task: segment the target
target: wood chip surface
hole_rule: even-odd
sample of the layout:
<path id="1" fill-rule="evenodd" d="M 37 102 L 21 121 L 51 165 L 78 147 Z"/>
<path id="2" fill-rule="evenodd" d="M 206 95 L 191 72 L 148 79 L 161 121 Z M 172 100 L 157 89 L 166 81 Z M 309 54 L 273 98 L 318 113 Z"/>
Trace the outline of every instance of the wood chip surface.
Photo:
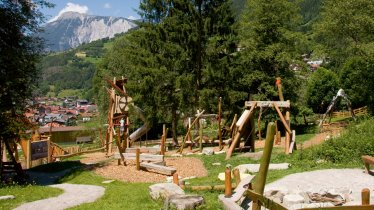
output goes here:
<path id="1" fill-rule="evenodd" d="M 145 182 L 149 183 L 160 182 L 165 182 L 168 175 L 159 174 L 154 172 L 141 170 L 139 171 L 136 170 L 136 165 L 135 161 L 128 160 L 126 166 L 122 165 L 118 165 L 117 160 L 112 160 L 99 167 L 96 167 L 93 169 L 95 173 L 108 179 L 115 179 L 127 182 Z M 194 176 L 199 177 L 203 177 L 208 175 L 207 171 L 203 165 L 203 163 L 200 159 L 193 157 L 165 157 L 166 166 L 172 167 L 177 169 L 178 175 L 183 178 L 188 177 Z M 83 163 L 93 163 L 101 161 L 107 159 L 104 153 L 94 153 L 90 154 L 86 154 L 81 161 Z"/>

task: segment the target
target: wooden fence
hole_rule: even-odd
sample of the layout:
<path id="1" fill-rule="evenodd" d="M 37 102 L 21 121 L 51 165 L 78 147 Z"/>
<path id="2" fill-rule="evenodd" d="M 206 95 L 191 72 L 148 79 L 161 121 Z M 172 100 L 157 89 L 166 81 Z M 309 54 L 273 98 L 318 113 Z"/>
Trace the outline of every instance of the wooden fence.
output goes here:
<path id="1" fill-rule="evenodd" d="M 332 115 L 333 118 L 338 118 L 351 117 L 351 113 L 349 111 L 346 111 L 342 112 L 333 112 Z M 368 110 L 366 106 L 365 107 L 357 108 L 359 109 L 354 109 L 353 111 L 356 117 L 357 116 L 361 116 L 366 115 L 368 114 Z"/>

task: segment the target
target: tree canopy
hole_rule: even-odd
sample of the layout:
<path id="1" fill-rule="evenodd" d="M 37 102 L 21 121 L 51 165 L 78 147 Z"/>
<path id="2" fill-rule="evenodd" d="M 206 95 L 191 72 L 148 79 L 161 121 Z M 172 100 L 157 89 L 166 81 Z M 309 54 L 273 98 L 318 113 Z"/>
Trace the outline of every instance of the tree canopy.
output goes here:
<path id="1" fill-rule="evenodd" d="M 18 135 L 19 129 L 24 128 L 25 121 L 22 120 L 23 112 L 26 106 L 26 99 L 30 99 L 34 88 L 37 84 L 38 72 L 36 66 L 41 50 L 41 40 L 32 35 L 39 30 L 38 26 L 43 20 L 43 15 L 37 10 L 41 6 L 52 6 L 45 1 L 41 0 L 34 1 L 24 0 L 12 1 L 14 0 L 4 0 L 0 2 L 0 28 L 0 117 L 0 135 L 2 140 L 7 140 L 12 137 Z"/>

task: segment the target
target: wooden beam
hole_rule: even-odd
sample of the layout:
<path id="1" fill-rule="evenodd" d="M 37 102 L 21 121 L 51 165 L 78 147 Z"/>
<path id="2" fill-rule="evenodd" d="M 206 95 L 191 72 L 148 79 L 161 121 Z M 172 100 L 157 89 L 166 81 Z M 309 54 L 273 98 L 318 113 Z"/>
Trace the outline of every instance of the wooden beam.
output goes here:
<path id="1" fill-rule="evenodd" d="M 164 156 L 162 155 L 144 154 L 140 154 L 140 161 L 148 161 L 159 162 L 164 161 Z M 125 159 L 132 160 L 136 160 L 136 153 L 122 153 Z M 115 153 L 114 156 L 114 158 L 119 159 L 120 157 L 121 156 L 117 153 Z"/>
<path id="2" fill-rule="evenodd" d="M 247 196 L 251 198 L 254 202 L 255 203 L 259 203 L 266 208 L 272 210 L 288 210 L 287 208 L 276 202 L 270 199 L 269 199 L 262 195 L 252 190 L 247 190 L 246 193 Z"/>
<path id="3" fill-rule="evenodd" d="M 280 110 L 277 104 L 275 102 L 273 105 L 277 112 L 286 130 L 289 134 L 292 134 L 292 132 L 285 119 L 283 116 L 283 115 Z"/>
<path id="4" fill-rule="evenodd" d="M 161 174 L 172 175 L 176 172 L 176 169 L 171 167 L 164 166 L 152 163 L 148 163 L 142 162 L 141 164 L 140 162 L 140 167 L 147 170 L 154 170 L 156 172 Z"/>
<path id="5" fill-rule="evenodd" d="M 248 112 L 247 110 L 242 114 L 245 114 L 245 116 L 241 117 L 242 118 L 238 120 L 236 125 L 237 125 L 238 128 L 234 138 L 228 150 L 227 151 L 226 156 L 226 160 L 230 159 L 230 158 L 235 147 L 240 140 L 242 130 L 244 126 L 253 114 L 254 110 L 256 107 L 256 103 L 254 103 L 254 104 Z"/>
<path id="6" fill-rule="evenodd" d="M 290 101 L 246 101 L 245 104 L 246 107 L 252 107 L 256 102 L 256 106 L 259 107 L 273 107 L 274 103 L 275 104 L 279 107 L 284 108 L 290 108 Z"/>
<path id="7" fill-rule="evenodd" d="M 114 82 L 109 79 L 106 78 L 105 80 L 115 89 L 119 92 L 125 96 L 127 96 L 129 95 L 122 90 L 124 89 L 122 89 L 115 84 Z"/>

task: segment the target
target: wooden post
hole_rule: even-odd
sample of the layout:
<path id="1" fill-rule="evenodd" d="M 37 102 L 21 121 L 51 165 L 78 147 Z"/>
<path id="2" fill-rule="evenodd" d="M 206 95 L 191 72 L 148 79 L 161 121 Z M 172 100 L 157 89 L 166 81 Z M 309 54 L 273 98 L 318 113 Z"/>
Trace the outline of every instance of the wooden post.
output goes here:
<path id="1" fill-rule="evenodd" d="M 250 150 L 251 152 L 255 152 L 255 141 L 256 137 L 255 132 L 255 120 L 253 115 L 252 115 L 249 120 L 251 130 L 250 137 L 250 142 L 249 147 L 250 145 Z"/>
<path id="2" fill-rule="evenodd" d="M 289 154 L 290 140 L 291 134 L 287 132 L 286 131 L 285 144 L 285 154 Z M 286 120 L 286 124 L 290 127 L 290 112 L 288 111 L 286 111 L 286 115 L 285 120 Z"/>
<path id="3" fill-rule="evenodd" d="M 219 145 L 219 149 L 222 150 L 223 146 L 222 142 L 222 138 L 221 123 L 221 117 L 222 113 L 220 112 L 222 112 L 221 107 L 222 97 L 219 97 L 218 112 L 218 131 Z"/>
<path id="4" fill-rule="evenodd" d="M 365 206 L 370 205 L 370 190 L 368 188 L 364 188 L 361 193 L 362 201 L 362 205 Z"/>
<path id="5" fill-rule="evenodd" d="M 47 163 L 50 163 L 51 161 L 51 155 L 52 157 L 51 150 L 51 146 L 50 142 L 51 144 L 50 139 L 48 139 L 47 142 L 47 147 L 48 151 L 47 152 L 48 154 L 47 159 Z"/>
<path id="6" fill-rule="evenodd" d="M 29 169 L 30 169 L 32 165 L 31 158 L 31 141 L 29 140 L 27 140 L 27 149 L 26 153 L 28 154 L 25 154 L 26 160 L 26 168 Z"/>
<path id="7" fill-rule="evenodd" d="M 225 197 L 231 197 L 232 195 L 232 190 L 231 175 L 231 171 L 229 167 L 227 167 L 225 171 L 225 194 L 224 192 Z"/>
<path id="8" fill-rule="evenodd" d="M 139 172 L 140 168 L 140 150 L 138 147 L 136 150 L 136 168 Z"/>
<path id="9" fill-rule="evenodd" d="M 279 77 L 276 78 L 276 83 L 278 90 L 279 97 L 280 101 L 284 101 L 283 93 L 282 91 L 281 78 Z"/>
<path id="10" fill-rule="evenodd" d="M 203 124 L 201 123 L 201 119 L 199 119 L 199 146 L 200 152 L 203 152 Z"/>
<path id="11" fill-rule="evenodd" d="M 261 160 L 260 168 L 253 186 L 256 193 L 263 195 L 265 184 L 269 165 L 273 146 L 274 140 L 275 130 L 275 126 L 273 122 L 268 123 L 267 132 L 265 146 Z M 253 203 L 254 205 L 253 204 L 252 210 L 260 210 L 260 205 L 257 203 Z"/>
<path id="12" fill-rule="evenodd" d="M 118 158 L 118 165 L 121 165 L 121 161 L 122 161 L 125 166 L 126 164 L 123 154 L 124 151 L 123 150 L 121 147 L 120 140 L 121 136 L 120 138 L 120 130 L 121 129 L 117 128 L 117 137 L 116 142 L 118 149 L 119 155 L 120 153 L 121 160 L 119 160 Z"/>
<path id="13" fill-rule="evenodd" d="M 126 145 L 125 149 L 128 148 L 130 148 L 130 142 L 128 138 L 130 136 L 129 131 L 129 123 L 130 123 L 129 121 L 129 117 L 127 115 L 126 122 L 126 132 L 125 141 L 126 141 L 125 145 Z"/>
<path id="14" fill-rule="evenodd" d="M 166 133 L 166 126 L 167 125 L 163 124 L 163 134 L 161 138 L 161 143 L 160 148 L 161 146 L 160 150 L 161 148 L 160 153 L 161 155 L 165 155 L 165 145 L 166 135 L 165 137 Z"/>
<path id="15" fill-rule="evenodd" d="M 174 173 L 173 176 L 173 183 L 179 186 L 179 178 L 177 173 Z"/>
<path id="16" fill-rule="evenodd" d="M 239 184 L 241 180 L 240 176 L 240 172 L 238 168 L 235 168 L 233 171 L 234 179 L 235 177 L 236 186 L 239 186 Z"/>

